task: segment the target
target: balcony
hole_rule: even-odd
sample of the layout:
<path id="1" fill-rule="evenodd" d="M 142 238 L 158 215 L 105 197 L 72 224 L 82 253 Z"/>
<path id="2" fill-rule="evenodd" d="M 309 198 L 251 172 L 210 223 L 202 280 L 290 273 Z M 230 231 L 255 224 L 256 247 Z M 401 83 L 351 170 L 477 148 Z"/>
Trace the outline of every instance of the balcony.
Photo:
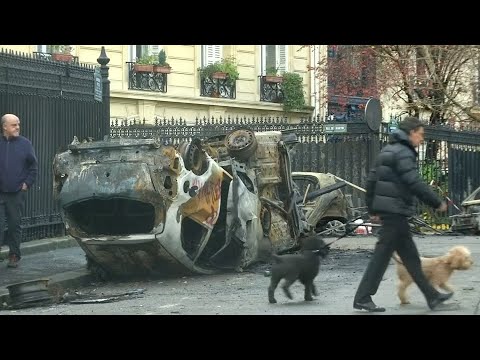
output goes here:
<path id="1" fill-rule="evenodd" d="M 79 65 L 79 60 L 78 56 L 74 56 L 70 55 L 67 58 L 67 60 L 57 60 L 53 55 L 52 57 L 52 53 L 37 52 L 33 52 L 33 54 L 34 58 L 46 60 L 63 62 L 75 64 Z"/>
<path id="2" fill-rule="evenodd" d="M 149 69 L 142 69 L 135 66 L 135 62 L 127 62 L 128 66 L 129 76 L 129 83 L 128 90 L 134 90 L 149 91 L 167 93 L 167 73 L 155 72 L 153 69 L 153 65 L 151 65 Z"/>
<path id="3" fill-rule="evenodd" d="M 236 99 L 236 82 L 228 78 L 227 74 L 223 73 L 217 73 L 219 74 L 214 74 L 210 77 L 201 77 L 201 89 L 200 96 L 208 97 L 221 98 Z"/>
<path id="4" fill-rule="evenodd" d="M 260 101 L 276 103 L 283 103 L 284 99 L 284 94 L 282 86 L 282 77 L 273 76 L 275 77 L 269 76 L 260 76 Z"/>

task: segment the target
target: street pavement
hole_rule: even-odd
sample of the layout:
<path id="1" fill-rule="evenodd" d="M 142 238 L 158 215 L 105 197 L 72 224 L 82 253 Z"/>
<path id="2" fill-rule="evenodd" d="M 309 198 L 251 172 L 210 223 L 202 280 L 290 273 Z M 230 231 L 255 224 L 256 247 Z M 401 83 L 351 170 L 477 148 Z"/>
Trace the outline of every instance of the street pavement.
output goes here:
<path id="1" fill-rule="evenodd" d="M 263 272 L 269 268 L 269 264 L 259 264 L 240 273 L 227 273 L 205 276 L 192 276 L 173 278 L 150 278 L 121 280 L 99 283 L 86 270 L 85 254 L 72 238 L 46 239 L 23 244 L 24 254 L 18 269 L 7 269 L 6 261 L 0 262 L 0 295 L 4 308 L 0 315 L 9 314 L 205 314 L 245 314 L 298 315 L 305 314 L 328 315 L 343 315 L 366 314 L 352 309 L 353 295 L 370 257 L 376 241 L 375 237 L 358 235 L 339 240 L 332 245 L 332 252 L 322 265 L 315 283 L 320 294 L 313 302 L 303 302 L 303 287 L 297 283 L 292 286 L 293 300 L 287 299 L 279 287 L 276 292 L 277 304 L 269 304 L 267 300 L 267 290 L 269 279 Z M 451 282 L 455 289 L 455 296 L 440 311 L 429 311 L 421 293 L 413 284 L 409 290 L 412 304 L 401 306 L 396 295 L 396 281 L 395 266 L 392 259 L 374 300 L 379 305 L 386 307 L 387 311 L 376 315 L 470 315 L 479 313 L 480 295 L 480 240 L 478 236 L 436 236 L 430 235 L 414 237 L 420 252 L 424 256 L 438 256 L 443 254 L 452 246 L 461 244 L 470 248 L 475 263 L 470 270 L 454 272 Z M 122 297 L 122 301 L 77 304 L 67 303 L 57 303 L 47 306 L 18 309 L 9 309 L 7 305 L 9 300 L 7 286 L 11 284 L 48 277 L 50 291 L 55 293 L 57 300 L 65 293 L 100 294 L 108 298 L 110 294 L 127 293 L 141 289 L 141 296 Z M 4 246 L 2 253 L 4 257 L 7 251 Z"/>

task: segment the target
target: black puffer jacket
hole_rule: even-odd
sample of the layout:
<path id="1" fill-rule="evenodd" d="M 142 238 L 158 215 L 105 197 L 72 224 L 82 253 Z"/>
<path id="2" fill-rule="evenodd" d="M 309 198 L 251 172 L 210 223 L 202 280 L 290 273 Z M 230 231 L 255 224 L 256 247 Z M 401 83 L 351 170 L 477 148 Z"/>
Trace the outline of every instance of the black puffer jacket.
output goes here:
<path id="1" fill-rule="evenodd" d="M 376 160 L 375 166 L 370 172 L 367 182 L 367 192 L 366 196 L 367 206 L 370 214 L 374 215 L 391 214 L 398 214 L 406 216 L 413 216 L 416 212 L 416 197 L 427 205 L 437 208 L 441 205 L 442 200 L 421 178 L 418 172 L 416 160 L 417 153 L 410 141 L 406 132 L 401 130 L 397 130 L 390 135 L 389 144 L 384 147 Z"/>

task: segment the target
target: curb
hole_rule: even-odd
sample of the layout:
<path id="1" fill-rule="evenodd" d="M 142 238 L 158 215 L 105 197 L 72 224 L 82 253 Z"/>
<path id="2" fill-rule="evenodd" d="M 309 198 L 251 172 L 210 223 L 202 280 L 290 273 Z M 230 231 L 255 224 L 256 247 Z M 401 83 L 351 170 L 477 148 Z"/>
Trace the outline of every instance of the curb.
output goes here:
<path id="1" fill-rule="evenodd" d="M 21 244 L 22 255 L 26 255 L 58 249 L 78 246 L 77 242 L 74 238 L 69 236 L 57 238 L 51 238 L 36 240 L 29 241 Z M 8 246 L 3 245 L 0 254 L 1 256 L 8 257 L 8 253 L 9 251 Z"/>

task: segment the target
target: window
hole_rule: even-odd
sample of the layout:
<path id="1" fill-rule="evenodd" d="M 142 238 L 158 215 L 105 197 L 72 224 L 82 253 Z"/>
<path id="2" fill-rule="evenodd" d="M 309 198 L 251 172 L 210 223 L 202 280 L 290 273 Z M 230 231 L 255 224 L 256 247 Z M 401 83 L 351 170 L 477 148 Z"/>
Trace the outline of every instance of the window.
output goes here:
<path id="1" fill-rule="evenodd" d="M 137 58 L 140 58 L 144 56 L 153 55 L 158 55 L 159 51 L 162 49 L 162 45 L 131 45 L 130 48 L 130 59 L 133 63 Z"/>
<path id="2" fill-rule="evenodd" d="M 52 53 L 52 45 L 37 45 L 37 51 L 41 53 Z"/>
<path id="3" fill-rule="evenodd" d="M 283 74 L 283 73 L 288 71 L 288 45 L 262 45 L 261 53 L 262 63 L 262 75 L 266 75 L 267 69 L 275 68 L 279 74 Z"/>
<path id="4" fill-rule="evenodd" d="M 202 45 L 202 62 L 201 66 L 203 67 L 214 63 L 221 60 L 222 59 L 223 45 Z"/>

